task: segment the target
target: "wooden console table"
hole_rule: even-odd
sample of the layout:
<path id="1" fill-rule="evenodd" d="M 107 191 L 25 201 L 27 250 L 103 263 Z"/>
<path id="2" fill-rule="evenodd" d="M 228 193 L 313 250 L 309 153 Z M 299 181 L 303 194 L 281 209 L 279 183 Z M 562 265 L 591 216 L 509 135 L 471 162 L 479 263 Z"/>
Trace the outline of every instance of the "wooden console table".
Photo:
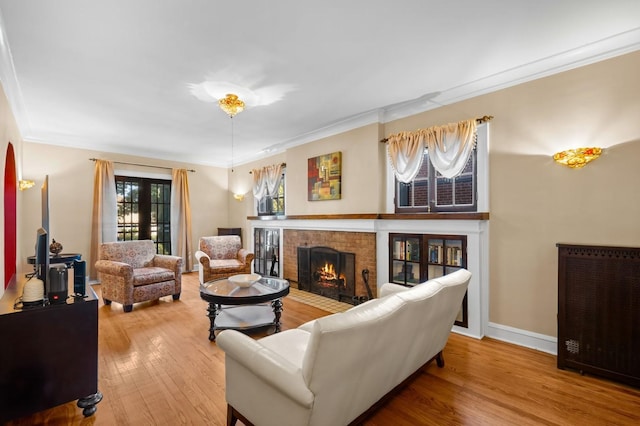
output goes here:
<path id="1" fill-rule="evenodd" d="M 558 348 L 557 365 L 559 369 L 570 368 L 603 376 L 635 386 L 640 386 L 640 248 L 558 244 Z"/>
<path id="2" fill-rule="evenodd" d="M 67 303 L 18 309 L 13 307 L 22 293 L 23 282 L 7 287 L 0 303 L 0 341 L 3 345 L 0 354 L 0 424 L 65 403 L 75 400 L 85 416 L 91 416 L 96 410 L 96 405 L 102 398 L 97 386 L 98 356 L 98 323 L 97 296 L 89 285 L 86 289 L 86 298 L 68 297 Z"/>

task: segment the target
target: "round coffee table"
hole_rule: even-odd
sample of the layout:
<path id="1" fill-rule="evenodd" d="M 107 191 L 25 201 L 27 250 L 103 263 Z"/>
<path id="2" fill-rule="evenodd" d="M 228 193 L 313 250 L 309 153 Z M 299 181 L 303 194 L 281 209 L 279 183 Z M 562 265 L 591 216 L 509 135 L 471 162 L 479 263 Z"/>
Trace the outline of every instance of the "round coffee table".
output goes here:
<path id="1" fill-rule="evenodd" d="M 282 308 L 281 298 L 289 294 L 289 281 L 281 279 L 268 277 L 262 277 L 259 281 L 250 287 L 242 288 L 225 278 L 209 281 L 200 285 L 200 295 L 202 299 L 208 302 L 208 315 L 210 319 L 209 340 L 215 341 L 215 331 L 225 329 L 244 330 L 275 325 L 275 332 L 280 332 L 280 320 Z"/>

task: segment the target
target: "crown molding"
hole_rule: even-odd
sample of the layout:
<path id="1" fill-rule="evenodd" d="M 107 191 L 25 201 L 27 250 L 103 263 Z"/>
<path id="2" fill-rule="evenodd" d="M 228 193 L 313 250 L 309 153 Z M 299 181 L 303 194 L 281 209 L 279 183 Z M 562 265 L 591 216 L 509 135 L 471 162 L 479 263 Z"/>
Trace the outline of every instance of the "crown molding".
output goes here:
<path id="1" fill-rule="evenodd" d="M 566 71 L 595 63 L 618 56 L 640 50 L 640 27 L 569 50 L 534 61 L 473 81 L 432 94 L 422 96 L 416 99 L 384 108 L 382 122 L 385 123 L 489 93 Z"/>

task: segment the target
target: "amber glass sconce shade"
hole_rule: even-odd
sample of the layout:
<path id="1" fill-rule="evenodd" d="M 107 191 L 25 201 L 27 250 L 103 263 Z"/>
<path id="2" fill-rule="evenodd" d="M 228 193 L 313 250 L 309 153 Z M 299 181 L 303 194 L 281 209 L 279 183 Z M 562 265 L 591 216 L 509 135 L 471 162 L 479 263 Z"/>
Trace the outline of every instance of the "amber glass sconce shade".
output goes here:
<path id="1" fill-rule="evenodd" d="M 31 180 L 19 180 L 18 184 L 21 191 L 24 190 L 31 188 L 35 185 L 35 182 Z"/>
<path id="2" fill-rule="evenodd" d="M 589 148 L 580 148 L 567 150 L 554 154 L 553 158 L 557 163 L 565 165 L 571 168 L 581 168 L 591 161 L 596 159 L 601 155 L 602 149 L 597 147 L 593 147 Z"/>

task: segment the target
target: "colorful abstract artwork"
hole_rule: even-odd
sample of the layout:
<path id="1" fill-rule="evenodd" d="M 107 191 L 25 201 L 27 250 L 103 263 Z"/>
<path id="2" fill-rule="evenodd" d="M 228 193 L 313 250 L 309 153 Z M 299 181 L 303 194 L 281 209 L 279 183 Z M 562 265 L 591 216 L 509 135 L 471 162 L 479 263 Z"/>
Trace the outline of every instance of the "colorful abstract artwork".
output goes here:
<path id="1" fill-rule="evenodd" d="M 341 152 L 335 152 L 330 154 L 314 157 L 308 159 L 308 200 L 311 201 L 341 199 Z"/>

